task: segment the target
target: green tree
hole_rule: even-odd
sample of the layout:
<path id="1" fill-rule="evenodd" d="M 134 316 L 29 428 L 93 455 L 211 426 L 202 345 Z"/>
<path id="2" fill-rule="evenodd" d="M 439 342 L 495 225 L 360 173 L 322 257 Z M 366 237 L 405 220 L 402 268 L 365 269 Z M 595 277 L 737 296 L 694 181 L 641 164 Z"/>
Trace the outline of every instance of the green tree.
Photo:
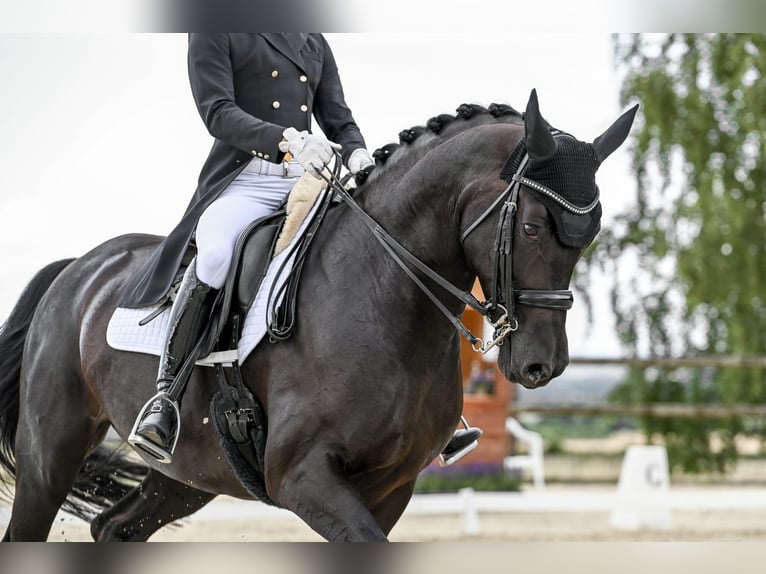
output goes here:
<path id="1" fill-rule="evenodd" d="M 621 340 L 630 352 L 660 356 L 714 354 L 763 355 L 766 348 L 766 100 L 766 36 L 746 34 L 673 34 L 665 35 L 619 35 L 614 38 L 617 67 L 623 75 L 622 103 L 640 102 L 641 108 L 631 139 L 632 166 L 637 182 L 637 202 L 605 231 L 588 259 L 590 265 L 598 265 L 618 279 L 611 297 Z M 651 369 L 645 372 L 631 372 L 614 399 L 625 402 L 761 403 L 766 400 L 766 370 L 765 369 Z M 672 465 L 690 471 L 723 471 L 737 456 L 733 439 L 744 430 L 766 436 L 766 421 L 647 420 L 643 422 L 650 438 L 660 434 L 667 444 Z"/>

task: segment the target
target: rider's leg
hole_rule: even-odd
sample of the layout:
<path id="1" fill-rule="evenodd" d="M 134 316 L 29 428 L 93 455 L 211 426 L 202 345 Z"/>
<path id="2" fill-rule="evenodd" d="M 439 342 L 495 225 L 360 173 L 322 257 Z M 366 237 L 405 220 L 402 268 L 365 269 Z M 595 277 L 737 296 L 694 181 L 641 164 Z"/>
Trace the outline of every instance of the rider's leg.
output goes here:
<path id="1" fill-rule="evenodd" d="M 178 438 L 179 422 L 178 403 L 175 397 L 169 397 L 168 392 L 185 361 L 198 339 L 200 332 L 208 317 L 210 306 L 216 291 L 198 278 L 195 259 L 187 268 L 172 307 L 165 342 L 160 360 L 156 386 L 158 392 L 143 408 L 128 440 L 133 445 L 161 462 L 169 463 Z"/>
<path id="2" fill-rule="evenodd" d="M 273 213 L 280 205 L 297 180 L 290 178 L 259 175 L 242 181 L 236 180 L 225 190 L 221 196 L 204 211 L 198 223 L 195 234 L 197 249 L 197 266 L 199 279 L 215 288 L 221 288 L 225 282 L 231 263 L 235 244 L 243 230 L 255 220 Z"/>
<path id="3" fill-rule="evenodd" d="M 157 381 L 158 394 L 149 401 L 140 412 L 129 442 L 163 463 L 170 463 L 179 433 L 178 401 L 166 395 L 180 368 L 195 344 L 208 318 L 210 304 L 217 289 L 223 286 L 231 264 L 235 244 L 240 234 L 251 222 L 276 210 L 295 183 L 295 179 L 262 175 L 245 171 L 203 212 L 196 229 L 197 256 L 185 274 L 172 309 Z"/>

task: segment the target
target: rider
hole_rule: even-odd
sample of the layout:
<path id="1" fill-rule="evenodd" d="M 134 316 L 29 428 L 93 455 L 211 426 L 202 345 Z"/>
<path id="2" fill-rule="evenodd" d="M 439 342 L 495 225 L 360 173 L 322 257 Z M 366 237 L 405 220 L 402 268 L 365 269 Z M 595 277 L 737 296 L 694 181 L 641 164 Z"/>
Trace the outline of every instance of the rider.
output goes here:
<path id="1" fill-rule="evenodd" d="M 176 403 L 166 394 L 207 321 L 212 300 L 225 281 L 239 234 L 254 220 L 276 211 L 303 171 L 313 172 L 331 161 L 337 149 L 352 175 L 374 163 L 345 100 L 334 57 L 323 35 L 312 33 L 195 34 L 189 34 L 188 67 L 192 91 L 200 115 L 215 142 L 200 174 L 198 187 L 179 225 L 157 249 L 141 274 L 128 286 L 125 307 L 139 307 L 157 303 L 164 298 L 190 242 L 195 241 L 197 252 L 184 275 L 173 303 L 156 385 L 158 393 L 142 408 L 128 442 L 164 463 L 170 463 L 180 424 Z M 480 432 L 472 430 L 457 432 L 444 451 L 452 458 L 473 445 Z M 312 115 L 328 138 L 311 132 Z"/>

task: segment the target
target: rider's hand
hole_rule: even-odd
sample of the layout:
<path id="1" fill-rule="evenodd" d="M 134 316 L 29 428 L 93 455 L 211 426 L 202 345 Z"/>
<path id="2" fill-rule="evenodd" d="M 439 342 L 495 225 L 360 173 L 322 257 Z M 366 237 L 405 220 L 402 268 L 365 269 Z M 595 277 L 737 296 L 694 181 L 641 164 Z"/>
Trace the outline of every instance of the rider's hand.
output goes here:
<path id="1" fill-rule="evenodd" d="M 360 170 L 374 165 L 374 160 L 366 148 L 358 148 L 352 152 L 349 158 L 347 167 L 352 175 L 356 175 Z"/>
<path id="2" fill-rule="evenodd" d="M 340 150 L 341 146 L 328 140 L 322 136 L 304 131 L 300 132 L 294 128 L 290 127 L 283 132 L 284 139 L 279 144 L 280 151 L 291 154 L 301 166 L 313 175 L 317 175 L 315 169 L 321 169 L 333 159 L 335 150 Z"/>

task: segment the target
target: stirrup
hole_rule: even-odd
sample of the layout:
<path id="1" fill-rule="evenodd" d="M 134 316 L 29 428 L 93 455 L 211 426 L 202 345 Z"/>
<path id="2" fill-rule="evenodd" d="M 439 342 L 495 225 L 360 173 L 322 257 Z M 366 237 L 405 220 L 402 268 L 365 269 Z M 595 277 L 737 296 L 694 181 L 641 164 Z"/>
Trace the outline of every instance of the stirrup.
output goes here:
<path id="1" fill-rule="evenodd" d="M 451 465 L 463 458 L 478 447 L 478 440 L 474 440 L 473 442 L 447 456 L 444 455 L 444 453 L 440 453 L 439 457 L 439 465 L 442 467 L 446 467 Z"/>
<path id="2" fill-rule="evenodd" d="M 170 463 L 180 435 L 180 428 L 176 428 L 171 447 L 167 449 L 150 441 L 137 433 L 138 428 L 149 413 L 154 412 L 158 412 L 153 410 L 153 403 L 158 400 L 169 406 L 174 410 L 178 427 L 180 427 L 180 410 L 177 402 L 169 398 L 168 394 L 164 391 L 160 391 L 148 400 L 137 416 L 130 434 L 128 438 L 128 443 L 143 452 L 149 455 L 161 463 L 166 464 Z"/>
<path id="3" fill-rule="evenodd" d="M 471 427 L 463 416 L 461 416 L 461 421 L 465 429 L 453 431 L 453 440 L 459 433 L 463 433 L 464 438 L 472 436 L 476 438 L 460 448 L 449 453 L 445 454 L 444 449 L 439 456 L 439 463 L 441 467 L 446 467 L 455 463 L 477 448 L 478 444 L 478 439 L 483 435 L 483 431 L 477 427 Z"/>

